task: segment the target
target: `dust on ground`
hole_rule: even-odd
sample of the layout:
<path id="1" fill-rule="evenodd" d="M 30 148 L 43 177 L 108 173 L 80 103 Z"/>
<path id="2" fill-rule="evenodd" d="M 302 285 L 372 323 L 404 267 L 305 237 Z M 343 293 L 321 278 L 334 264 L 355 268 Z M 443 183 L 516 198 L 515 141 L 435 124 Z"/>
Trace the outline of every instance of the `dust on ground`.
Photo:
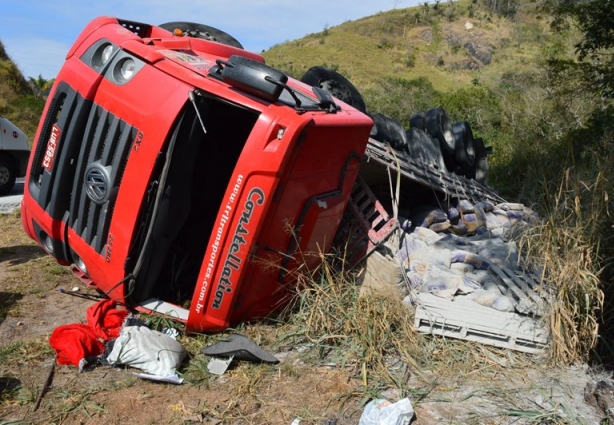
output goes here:
<path id="1" fill-rule="evenodd" d="M 57 326 L 85 321 L 86 309 L 96 301 L 60 293 L 59 288 L 69 290 L 78 287 L 78 294 L 94 293 L 65 268 L 57 265 L 21 231 L 18 215 L 0 215 L 0 222 L 5 231 L 0 240 L 0 423 L 23 423 L 108 424 L 129 422 L 135 424 L 233 423 L 256 424 L 289 424 L 298 417 L 302 424 L 357 424 L 367 400 L 359 365 L 326 363 L 303 355 L 304 347 L 295 347 L 281 353 L 273 351 L 282 361 L 277 365 L 257 365 L 237 361 L 222 377 L 202 373 L 204 378 L 175 385 L 142 380 L 131 375 L 134 370 L 101 366 L 82 374 L 73 366 L 56 366 L 52 384 L 37 410 L 33 408 L 54 361 L 54 354 L 48 344 L 49 335 Z M 554 369 L 537 367 L 525 368 L 514 364 L 516 358 L 503 350 L 490 351 L 490 359 L 473 371 L 458 373 L 451 370 L 444 374 L 424 370 L 405 374 L 404 394 L 394 389 L 381 388 L 379 392 L 392 400 L 408 395 L 415 409 L 414 424 L 504 424 L 545 423 L 598 424 L 606 416 L 600 408 L 584 401 L 584 390 L 587 384 L 603 379 L 606 374 L 599 374 L 583 365 Z M 257 332 L 266 333 L 269 340 L 276 337 L 278 330 L 274 325 L 260 325 Z M 187 364 L 207 364 L 198 350 L 193 350 Z M 393 361 L 390 366 L 391 374 L 395 367 Z"/>

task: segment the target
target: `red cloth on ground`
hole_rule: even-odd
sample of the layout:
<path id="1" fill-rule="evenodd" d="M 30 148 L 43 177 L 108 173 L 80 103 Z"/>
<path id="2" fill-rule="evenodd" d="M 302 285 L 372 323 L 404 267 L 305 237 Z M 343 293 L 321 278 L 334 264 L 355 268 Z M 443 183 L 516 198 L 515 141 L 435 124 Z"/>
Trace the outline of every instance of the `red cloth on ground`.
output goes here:
<path id="1" fill-rule="evenodd" d="M 89 307 L 87 311 L 87 321 L 94 331 L 97 336 L 107 341 L 118 337 L 123 323 L 129 311 L 116 309 L 116 302 L 110 298 L 105 300 L 102 300 Z"/>
<path id="2" fill-rule="evenodd" d="M 102 354 L 104 346 L 98 339 L 93 329 L 89 325 L 83 324 L 70 324 L 57 327 L 52 333 L 50 337 L 50 345 L 56 352 L 58 363 L 67 365 L 71 364 L 78 367 L 81 359 Z"/>

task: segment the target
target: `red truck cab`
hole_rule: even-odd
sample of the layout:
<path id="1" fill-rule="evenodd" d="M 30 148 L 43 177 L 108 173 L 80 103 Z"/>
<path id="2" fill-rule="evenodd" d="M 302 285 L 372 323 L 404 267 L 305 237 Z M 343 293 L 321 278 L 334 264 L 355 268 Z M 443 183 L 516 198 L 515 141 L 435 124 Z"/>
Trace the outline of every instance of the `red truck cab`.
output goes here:
<path id="1" fill-rule="evenodd" d="M 103 16 L 92 21 L 78 37 L 56 79 L 39 124 L 28 166 L 22 205 L 22 222 L 27 233 L 61 264 L 72 265 L 77 274 L 105 294 L 130 308 L 172 316 L 187 323 L 188 332 L 217 331 L 246 320 L 264 317 L 281 308 L 296 286 L 296 268 L 317 268 L 322 254 L 329 250 L 352 189 L 373 123 L 367 116 L 320 90 L 306 85 L 264 64 L 263 57 L 239 48 L 197 38 L 177 35 L 160 27 Z"/>

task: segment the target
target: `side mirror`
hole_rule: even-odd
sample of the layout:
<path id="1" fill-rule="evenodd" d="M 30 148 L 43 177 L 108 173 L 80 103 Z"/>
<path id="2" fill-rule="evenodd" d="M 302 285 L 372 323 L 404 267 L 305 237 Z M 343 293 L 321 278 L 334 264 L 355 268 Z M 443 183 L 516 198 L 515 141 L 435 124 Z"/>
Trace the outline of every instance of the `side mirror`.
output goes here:
<path id="1" fill-rule="evenodd" d="M 268 101 L 273 102 L 277 101 L 286 84 L 288 77 L 280 71 L 260 62 L 241 56 L 233 55 L 227 61 L 217 60 L 217 67 L 213 67 L 210 71 L 216 74 L 225 82 L 235 87 Z"/>

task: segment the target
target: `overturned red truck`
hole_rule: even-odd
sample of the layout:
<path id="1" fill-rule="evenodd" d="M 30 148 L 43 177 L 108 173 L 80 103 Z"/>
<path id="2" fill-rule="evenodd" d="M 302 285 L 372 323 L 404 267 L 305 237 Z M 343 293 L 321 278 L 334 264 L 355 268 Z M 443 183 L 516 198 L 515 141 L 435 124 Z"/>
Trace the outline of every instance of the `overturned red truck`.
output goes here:
<path id="1" fill-rule="evenodd" d="M 231 37 L 207 27 L 185 28 L 179 23 L 156 26 L 102 16 L 88 24 L 69 51 L 41 117 L 27 171 L 21 217 L 25 231 L 61 264 L 72 265 L 76 273 L 103 293 L 132 309 L 169 315 L 186 322 L 188 332 L 217 331 L 245 320 L 266 316 L 281 307 L 296 285 L 293 270 L 299 267 L 316 267 L 320 257 L 300 254 L 329 251 L 357 175 L 373 123 L 369 117 L 317 87 L 308 86 L 265 64 L 262 56 L 246 51 Z"/>

